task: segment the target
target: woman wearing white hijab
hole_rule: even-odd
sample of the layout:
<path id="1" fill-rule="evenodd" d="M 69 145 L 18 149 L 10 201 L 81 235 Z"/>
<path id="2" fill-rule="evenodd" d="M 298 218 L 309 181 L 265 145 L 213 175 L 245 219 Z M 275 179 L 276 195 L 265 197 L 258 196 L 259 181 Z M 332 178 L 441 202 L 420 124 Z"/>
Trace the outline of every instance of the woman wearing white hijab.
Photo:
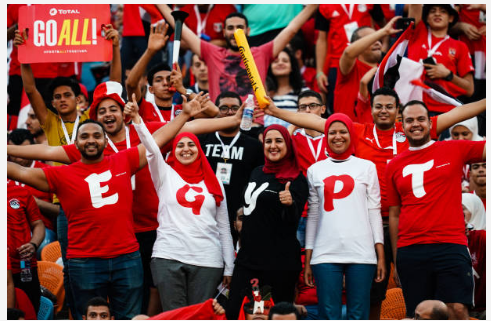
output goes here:
<path id="1" fill-rule="evenodd" d="M 486 230 L 486 222 L 485 215 L 486 215 L 484 206 L 481 200 L 477 195 L 469 193 L 462 193 L 462 203 L 464 210 L 465 220 L 467 224 L 471 224 L 474 226 L 474 230 Z"/>
<path id="2" fill-rule="evenodd" d="M 448 139 L 457 140 L 461 140 L 482 141 L 483 137 L 478 135 L 478 121 L 476 116 L 456 124 L 450 127 L 451 138 Z"/>

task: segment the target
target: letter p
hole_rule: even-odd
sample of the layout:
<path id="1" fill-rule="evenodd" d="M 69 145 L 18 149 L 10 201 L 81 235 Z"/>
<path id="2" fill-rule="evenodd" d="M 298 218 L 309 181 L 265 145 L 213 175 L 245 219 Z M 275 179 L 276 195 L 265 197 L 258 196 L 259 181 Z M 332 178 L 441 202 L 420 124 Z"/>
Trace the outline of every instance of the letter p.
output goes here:
<path id="1" fill-rule="evenodd" d="M 324 209 L 327 213 L 334 209 L 334 199 L 341 199 L 346 197 L 350 195 L 354 188 L 354 180 L 351 176 L 347 175 L 342 175 L 338 176 L 334 175 L 328 177 L 324 179 Z"/>

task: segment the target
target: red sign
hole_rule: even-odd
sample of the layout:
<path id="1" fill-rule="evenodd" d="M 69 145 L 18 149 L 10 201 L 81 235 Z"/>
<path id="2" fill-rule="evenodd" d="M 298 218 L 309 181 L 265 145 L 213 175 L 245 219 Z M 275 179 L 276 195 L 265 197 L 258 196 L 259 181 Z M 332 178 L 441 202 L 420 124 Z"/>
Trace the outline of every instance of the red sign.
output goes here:
<path id="1" fill-rule="evenodd" d="M 107 61 L 112 60 L 112 42 L 102 37 L 102 25 L 110 23 L 110 9 L 108 4 L 77 4 L 71 5 L 59 4 L 41 5 L 24 6 L 19 9 L 19 24 L 18 29 L 21 31 L 28 27 L 28 36 L 25 44 L 18 47 L 18 58 L 21 63 L 72 62 Z"/>

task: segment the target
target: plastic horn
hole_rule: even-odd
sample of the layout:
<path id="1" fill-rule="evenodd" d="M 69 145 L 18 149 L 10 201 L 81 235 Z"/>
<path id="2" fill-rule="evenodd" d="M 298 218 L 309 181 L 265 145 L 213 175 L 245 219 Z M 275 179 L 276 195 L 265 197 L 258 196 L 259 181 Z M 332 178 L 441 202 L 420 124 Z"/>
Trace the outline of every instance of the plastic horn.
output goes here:
<path id="1" fill-rule="evenodd" d="M 188 13 L 187 13 L 183 11 L 172 11 L 171 14 L 174 18 L 175 23 L 174 38 L 173 52 L 172 63 L 173 69 L 177 69 L 177 65 L 179 56 L 181 36 L 183 24 L 184 20 L 188 17 Z M 176 89 L 172 86 L 169 86 L 169 91 L 174 91 L 175 93 Z"/>
<path id="2" fill-rule="evenodd" d="M 237 29 L 234 33 L 235 38 L 237 43 L 242 60 L 244 64 L 253 89 L 260 108 L 264 108 L 269 105 L 269 101 L 264 97 L 266 94 L 263 84 L 258 71 L 253 57 L 244 32 L 242 29 Z"/>

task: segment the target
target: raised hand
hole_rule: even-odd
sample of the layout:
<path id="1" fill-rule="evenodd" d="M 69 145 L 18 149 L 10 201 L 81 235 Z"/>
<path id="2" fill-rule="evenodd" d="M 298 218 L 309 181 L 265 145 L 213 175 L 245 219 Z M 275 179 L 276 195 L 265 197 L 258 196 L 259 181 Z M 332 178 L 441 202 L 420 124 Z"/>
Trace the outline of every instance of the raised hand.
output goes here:
<path id="1" fill-rule="evenodd" d="M 390 20 L 383 28 L 383 29 L 386 34 L 387 35 L 391 35 L 396 34 L 404 30 L 402 29 L 395 29 L 395 22 L 401 18 L 401 16 L 396 16 Z"/>
<path id="2" fill-rule="evenodd" d="M 209 107 L 204 105 L 210 100 L 209 95 L 210 94 L 203 94 L 203 92 L 201 92 L 195 96 L 192 100 L 188 102 L 187 96 L 183 95 L 182 96 L 183 100 L 182 107 L 183 105 L 182 112 L 188 115 L 190 116 L 188 117 L 193 117 L 202 112 L 208 108 Z"/>
<path id="3" fill-rule="evenodd" d="M 23 45 L 27 39 L 27 29 L 24 29 L 22 32 L 18 30 L 15 30 L 15 34 L 14 38 L 13 43 L 15 46 Z"/>
<path id="4" fill-rule="evenodd" d="M 112 25 L 113 24 L 107 24 L 103 26 L 103 27 L 105 34 L 105 39 L 107 40 L 111 40 L 112 42 L 113 47 L 115 47 L 119 48 L 119 34 L 118 30 L 114 29 Z"/>
<path id="5" fill-rule="evenodd" d="M 186 90 L 183 84 L 182 77 L 182 73 L 179 64 L 175 64 L 170 76 L 170 85 L 175 88 L 175 90 L 182 94 L 186 94 Z"/>
<path id="6" fill-rule="evenodd" d="M 150 33 L 148 41 L 148 50 L 156 52 L 164 48 L 170 36 L 166 35 L 168 28 L 168 24 L 164 24 L 159 22 L 157 25 L 153 26 L 150 27 Z"/>
<path id="7" fill-rule="evenodd" d="M 283 205 L 290 206 L 293 204 L 293 200 L 291 194 L 289 190 L 291 183 L 292 182 L 287 182 L 285 186 L 285 190 L 280 192 L 279 193 L 279 197 L 280 201 Z"/>
<path id="8" fill-rule="evenodd" d="M 132 119 L 133 123 L 139 124 L 141 123 L 141 119 L 139 113 L 138 115 L 139 108 L 138 104 L 136 100 L 136 96 L 134 92 L 132 95 L 132 101 L 127 103 L 124 108 L 124 112 L 125 116 L 129 116 Z"/>

